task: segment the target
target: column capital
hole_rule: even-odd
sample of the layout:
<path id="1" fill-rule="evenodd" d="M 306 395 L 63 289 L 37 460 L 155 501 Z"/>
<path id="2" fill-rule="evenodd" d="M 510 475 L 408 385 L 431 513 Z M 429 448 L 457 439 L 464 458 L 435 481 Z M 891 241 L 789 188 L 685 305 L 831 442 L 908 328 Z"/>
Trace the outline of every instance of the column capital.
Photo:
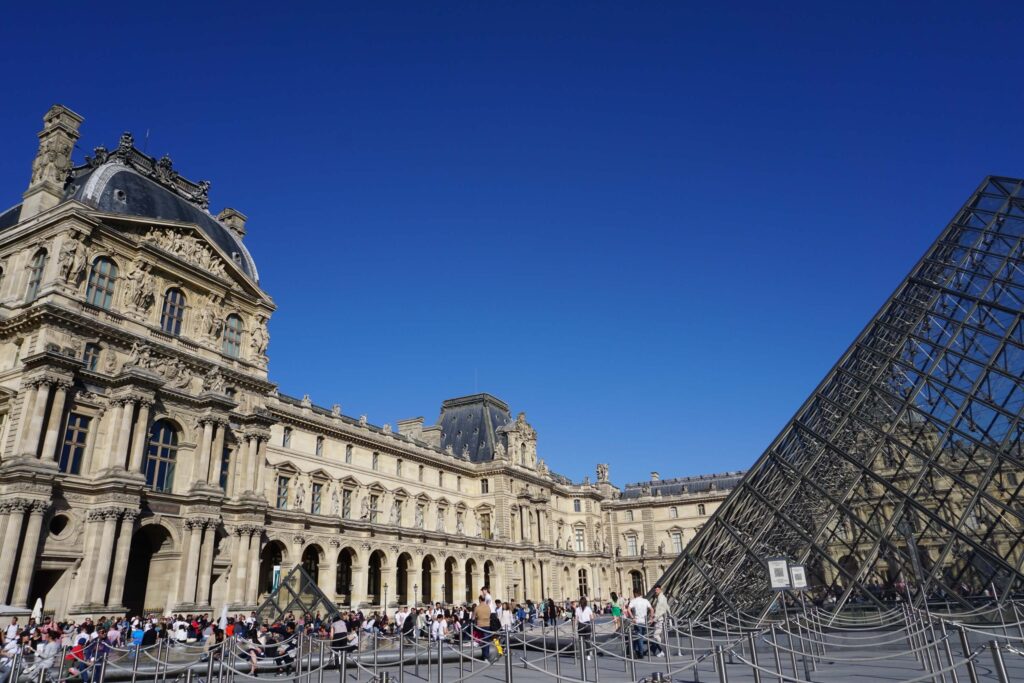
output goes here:
<path id="1" fill-rule="evenodd" d="M 91 521 L 104 521 L 108 519 L 112 519 L 116 520 L 123 517 L 127 520 L 134 521 L 135 517 L 138 516 L 138 511 L 117 507 L 105 507 L 89 510 L 87 518 Z"/>
<path id="2" fill-rule="evenodd" d="M 34 504 L 37 502 L 29 499 L 17 498 L 4 500 L 0 505 L 0 511 L 5 512 L 26 512 L 33 508 Z"/>
<path id="3" fill-rule="evenodd" d="M 183 521 L 185 529 L 201 529 L 213 527 L 214 528 L 220 524 L 221 520 L 215 517 L 192 517 Z"/>

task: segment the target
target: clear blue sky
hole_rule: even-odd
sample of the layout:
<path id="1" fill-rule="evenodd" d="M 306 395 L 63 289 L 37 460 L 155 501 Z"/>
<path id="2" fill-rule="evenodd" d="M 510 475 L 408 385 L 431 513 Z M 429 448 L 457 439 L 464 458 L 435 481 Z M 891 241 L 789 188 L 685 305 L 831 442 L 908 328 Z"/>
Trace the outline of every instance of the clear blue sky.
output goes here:
<path id="1" fill-rule="evenodd" d="M 381 423 L 418 415 L 435 420 L 442 399 L 486 389 L 526 413 L 539 432 L 539 453 L 555 469 L 578 479 L 608 461 L 615 482 L 743 468 L 757 457 L 985 174 L 1024 175 L 1023 12 L 1018 3 L 768 3 L 430 2 L 292 3 L 76 3 L 7 5 L 0 23 L 0 62 L 5 78 L 0 118 L 0 204 L 15 204 L 26 185 L 43 112 L 58 101 L 86 116 L 78 157 L 130 130 L 156 155 L 169 153 L 184 176 L 212 179 L 212 209 L 233 206 L 250 216 L 247 243 L 279 308 L 271 323 L 271 373 L 282 389 Z"/>

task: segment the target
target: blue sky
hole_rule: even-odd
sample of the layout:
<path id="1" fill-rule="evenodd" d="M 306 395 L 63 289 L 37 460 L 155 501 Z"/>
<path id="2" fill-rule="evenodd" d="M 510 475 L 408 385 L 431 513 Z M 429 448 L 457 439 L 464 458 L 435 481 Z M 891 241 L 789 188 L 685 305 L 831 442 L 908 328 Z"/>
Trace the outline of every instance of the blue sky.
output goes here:
<path id="1" fill-rule="evenodd" d="M 985 174 L 1023 174 L 1021 6 L 1014 3 L 606 3 L 600 2 L 332 3 L 56 3 L 5 7 L 0 33 L 5 96 L 0 111 L 0 204 L 15 204 L 25 188 L 43 111 L 58 101 L 86 116 L 78 157 L 130 129 L 154 156 L 169 153 L 185 177 L 212 179 L 211 208 L 234 207 L 249 215 L 248 246 L 279 309 L 271 322 L 271 373 L 282 389 L 381 423 L 421 414 L 433 422 L 444 398 L 487 390 L 523 411 L 539 431 L 539 452 L 554 469 L 578 479 L 606 461 L 616 482 L 744 468 L 755 460 Z"/>

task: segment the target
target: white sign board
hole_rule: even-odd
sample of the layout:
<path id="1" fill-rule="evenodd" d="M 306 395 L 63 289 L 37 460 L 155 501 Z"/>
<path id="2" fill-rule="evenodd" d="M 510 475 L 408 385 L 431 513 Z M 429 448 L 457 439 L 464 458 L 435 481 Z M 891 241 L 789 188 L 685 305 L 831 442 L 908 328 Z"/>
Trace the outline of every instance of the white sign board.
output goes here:
<path id="1" fill-rule="evenodd" d="M 807 579 L 805 569 L 805 567 L 801 565 L 790 565 L 790 570 L 791 584 L 793 589 L 802 590 L 807 588 Z"/>
<path id="2" fill-rule="evenodd" d="M 783 558 L 774 558 L 767 561 L 769 574 L 770 583 L 773 590 L 786 590 L 791 587 L 789 574 L 787 560 Z"/>

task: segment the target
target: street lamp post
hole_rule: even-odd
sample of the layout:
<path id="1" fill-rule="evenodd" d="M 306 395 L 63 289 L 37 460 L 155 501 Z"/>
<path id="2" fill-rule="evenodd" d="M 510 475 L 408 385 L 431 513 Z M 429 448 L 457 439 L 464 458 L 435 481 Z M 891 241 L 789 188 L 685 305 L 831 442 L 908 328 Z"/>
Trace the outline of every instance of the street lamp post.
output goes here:
<path id="1" fill-rule="evenodd" d="M 420 602 L 419 587 L 417 583 L 414 583 L 414 592 L 413 599 L 414 597 L 413 604 L 414 606 L 418 606 Z"/>
<path id="2" fill-rule="evenodd" d="M 383 598 L 382 607 L 386 615 L 387 601 L 388 585 L 386 581 L 383 585 Z"/>
<path id="3" fill-rule="evenodd" d="M 442 583 L 441 586 L 441 600 L 442 604 L 446 604 L 447 602 L 446 587 L 444 583 Z"/>

